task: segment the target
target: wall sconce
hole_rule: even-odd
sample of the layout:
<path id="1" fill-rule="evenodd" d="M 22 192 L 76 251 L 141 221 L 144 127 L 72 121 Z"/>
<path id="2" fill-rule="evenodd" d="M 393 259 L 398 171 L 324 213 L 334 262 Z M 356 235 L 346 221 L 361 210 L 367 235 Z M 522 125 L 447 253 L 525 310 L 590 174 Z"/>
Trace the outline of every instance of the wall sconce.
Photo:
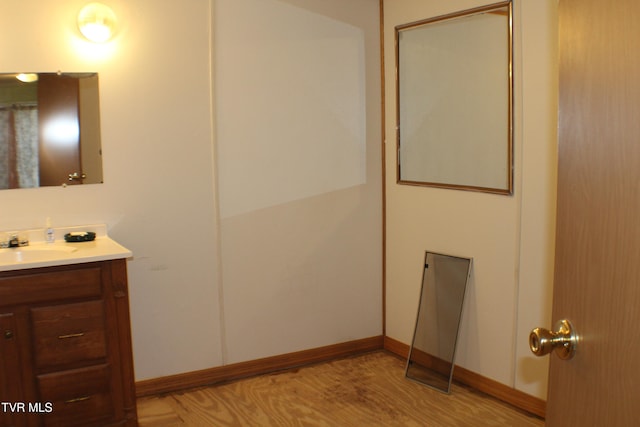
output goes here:
<path id="1" fill-rule="evenodd" d="M 82 34 L 89 40 L 96 43 L 103 43 L 109 41 L 115 32 L 116 28 L 116 16 L 112 9 L 105 5 L 100 3 L 90 3 L 81 9 L 78 16 L 78 26 Z"/>
<path id="2" fill-rule="evenodd" d="M 20 81 L 26 83 L 30 83 L 34 82 L 38 80 L 38 74 L 32 73 L 21 73 L 16 76 L 16 78 Z"/>

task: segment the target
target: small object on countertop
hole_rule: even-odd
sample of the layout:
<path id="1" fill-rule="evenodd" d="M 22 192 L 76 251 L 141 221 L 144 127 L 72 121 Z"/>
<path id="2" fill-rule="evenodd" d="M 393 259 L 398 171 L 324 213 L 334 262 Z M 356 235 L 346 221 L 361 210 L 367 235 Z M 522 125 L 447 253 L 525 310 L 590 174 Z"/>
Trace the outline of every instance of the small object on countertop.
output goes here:
<path id="1" fill-rule="evenodd" d="M 88 231 L 89 232 L 73 232 L 65 234 L 64 238 L 66 242 L 84 242 L 91 241 L 95 240 L 96 234 L 97 233 Z"/>
<path id="2" fill-rule="evenodd" d="M 45 239 L 47 243 L 54 243 L 55 239 L 55 233 L 53 227 L 52 229 L 51 221 L 49 217 L 48 218 L 47 216 L 46 221 Z"/>

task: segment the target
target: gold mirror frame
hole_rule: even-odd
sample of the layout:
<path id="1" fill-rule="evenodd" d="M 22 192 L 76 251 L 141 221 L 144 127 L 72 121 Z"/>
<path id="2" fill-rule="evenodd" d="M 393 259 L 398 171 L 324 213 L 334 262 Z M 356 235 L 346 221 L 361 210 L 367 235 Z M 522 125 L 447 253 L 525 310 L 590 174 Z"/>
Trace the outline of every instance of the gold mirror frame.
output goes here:
<path id="1" fill-rule="evenodd" d="M 395 30 L 396 58 L 397 183 L 512 195 L 513 191 L 513 26 L 512 2 L 510 0 L 397 26 Z"/>

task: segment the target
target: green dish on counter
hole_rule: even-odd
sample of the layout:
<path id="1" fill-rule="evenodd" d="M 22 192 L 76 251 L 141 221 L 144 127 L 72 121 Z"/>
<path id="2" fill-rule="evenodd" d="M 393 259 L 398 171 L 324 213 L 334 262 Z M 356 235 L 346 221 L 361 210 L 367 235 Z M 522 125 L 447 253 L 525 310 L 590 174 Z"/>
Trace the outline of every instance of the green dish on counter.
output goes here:
<path id="1" fill-rule="evenodd" d="M 95 240 L 96 234 L 95 232 L 71 232 L 73 233 L 68 233 L 64 235 L 64 238 L 66 242 L 84 242 L 91 241 Z"/>

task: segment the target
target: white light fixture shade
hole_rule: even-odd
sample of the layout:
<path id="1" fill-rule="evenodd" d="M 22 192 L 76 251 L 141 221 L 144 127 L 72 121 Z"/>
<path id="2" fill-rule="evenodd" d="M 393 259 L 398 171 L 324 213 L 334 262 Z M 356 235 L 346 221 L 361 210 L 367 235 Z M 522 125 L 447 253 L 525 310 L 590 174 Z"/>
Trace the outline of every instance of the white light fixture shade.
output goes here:
<path id="1" fill-rule="evenodd" d="M 20 81 L 21 81 L 25 83 L 30 83 L 34 82 L 38 80 L 38 75 L 34 73 L 21 73 L 16 76 L 16 78 Z"/>
<path id="2" fill-rule="evenodd" d="M 90 3 L 81 9 L 78 16 L 78 26 L 82 34 L 89 40 L 96 43 L 103 43 L 109 41 L 115 33 L 116 27 L 116 16 L 112 9 L 105 5 L 100 3 Z"/>

